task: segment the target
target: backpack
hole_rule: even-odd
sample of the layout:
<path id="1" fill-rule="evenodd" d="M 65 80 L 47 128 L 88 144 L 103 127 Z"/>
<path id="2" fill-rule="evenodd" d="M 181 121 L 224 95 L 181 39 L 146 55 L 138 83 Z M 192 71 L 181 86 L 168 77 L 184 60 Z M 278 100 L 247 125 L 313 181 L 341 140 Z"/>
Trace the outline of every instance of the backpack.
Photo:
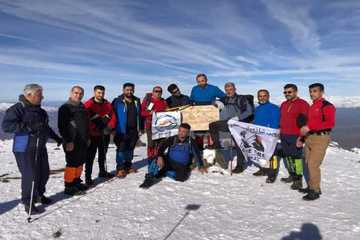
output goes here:
<path id="1" fill-rule="evenodd" d="M 150 93 L 146 93 L 145 97 L 144 98 L 145 102 L 146 100 L 146 109 L 148 107 L 151 102 L 152 96 L 152 94 Z"/>
<path id="2" fill-rule="evenodd" d="M 327 106 L 333 106 L 333 104 L 328 101 L 324 99 L 321 107 L 322 117 L 322 122 L 325 122 L 326 119 L 325 118 L 324 108 Z"/>
<path id="3" fill-rule="evenodd" d="M 254 100 L 254 96 L 252 95 L 243 95 L 246 99 L 250 105 L 252 114 L 250 116 L 243 120 L 245 122 L 253 122 L 254 118 L 255 107 Z"/>
<path id="4" fill-rule="evenodd" d="M 301 114 L 297 117 L 297 127 L 300 128 L 306 125 L 308 121 L 307 117 L 305 115 Z M 323 100 L 323 101 L 322 105 L 320 109 L 322 114 L 322 122 L 325 122 L 326 119 L 325 118 L 324 108 L 327 106 L 333 106 L 333 104 L 326 100 Z"/>

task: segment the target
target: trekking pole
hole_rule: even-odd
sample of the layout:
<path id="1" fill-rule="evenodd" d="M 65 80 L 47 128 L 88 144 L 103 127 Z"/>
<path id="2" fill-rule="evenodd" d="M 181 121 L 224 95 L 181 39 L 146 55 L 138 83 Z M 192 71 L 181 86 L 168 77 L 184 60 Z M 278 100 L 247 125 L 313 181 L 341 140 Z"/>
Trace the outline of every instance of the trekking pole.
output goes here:
<path id="1" fill-rule="evenodd" d="M 230 146 L 230 174 L 232 177 L 233 159 L 233 139 L 231 135 Z"/>
<path id="2" fill-rule="evenodd" d="M 34 166 L 33 171 L 33 175 L 31 191 L 31 196 L 29 209 L 27 221 L 29 223 L 31 222 L 31 218 L 33 202 L 34 194 L 35 178 L 38 156 L 38 151 L 39 139 L 39 135 L 37 132 L 36 136 L 37 136 L 36 142 L 35 153 Z"/>

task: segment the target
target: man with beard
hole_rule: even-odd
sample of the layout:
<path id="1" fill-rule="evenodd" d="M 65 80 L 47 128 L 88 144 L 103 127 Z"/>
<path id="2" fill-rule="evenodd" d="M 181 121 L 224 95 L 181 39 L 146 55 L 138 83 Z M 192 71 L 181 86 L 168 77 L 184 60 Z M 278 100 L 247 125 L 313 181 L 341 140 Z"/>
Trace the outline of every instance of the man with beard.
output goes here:
<path id="1" fill-rule="evenodd" d="M 192 88 L 191 92 L 190 99 L 194 104 L 195 105 L 209 105 L 213 104 L 216 99 L 219 98 L 225 97 L 225 93 L 216 86 L 209 84 L 208 85 L 208 80 L 207 76 L 203 73 L 201 73 L 196 76 L 197 85 Z"/>
<path id="2" fill-rule="evenodd" d="M 280 108 L 274 104 L 269 101 L 270 97 L 269 91 L 265 89 L 260 89 L 257 94 L 258 100 L 259 105 L 256 107 L 255 112 L 254 124 L 257 125 L 277 129 L 279 128 L 280 114 Z M 279 163 L 278 159 L 280 154 L 280 144 L 278 144 L 273 156 L 269 161 L 269 168 L 266 169 L 262 168 L 257 172 L 253 174 L 256 176 L 262 176 L 267 175 L 268 177 L 266 180 L 267 183 L 271 183 L 275 182 L 278 173 L 279 167 Z M 262 141 L 258 136 L 257 141 L 260 142 Z"/>
<path id="3" fill-rule="evenodd" d="M 71 195 L 83 194 L 87 187 L 86 185 L 82 184 L 81 176 L 83 168 L 83 164 L 85 163 L 87 156 L 87 149 L 90 143 L 89 132 L 89 120 L 88 113 L 81 101 L 84 95 L 84 91 L 82 87 L 78 86 L 75 86 L 71 88 L 69 100 L 59 108 L 58 117 L 58 125 L 59 131 L 64 140 L 64 148 L 66 160 L 66 167 L 64 173 L 65 189 L 64 194 Z"/>
<path id="4" fill-rule="evenodd" d="M 220 142 L 219 132 L 230 132 L 227 122 L 231 119 L 236 119 L 242 122 L 249 122 L 254 113 L 253 105 L 245 95 L 240 95 L 236 93 L 236 88 L 234 83 L 228 81 L 224 87 L 226 94 L 227 95 L 219 99 L 221 100 L 215 102 L 220 110 L 220 120 L 213 122 L 209 124 L 209 130 L 212 142 L 208 147 L 210 149 L 216 149 L 218 154 L 220 154 L 219 149 L 221 149 Z M 237 159 L 238 163 L 236 167 L 233 171 L 233 173 L 241 173 L 244 169 L 244 157 L 240 149 L 236 146 L 237 155 Z M 225 167 L 224 163 L 218 163 Z"/>
<path id="5" fill-rule="evenodd" d="M 114 99 L 112 103 L 113 108 L 115 112 L 117 119 L 116 128 L 116 134 L 114 140 L 117 147 L 116 158 L 117 168 L 116 166 L 117 173 L 117 177 L 121 178 L 125 178 L 127 174 L 136 172 L 136 169 L 132 167 L 132 162 L 134 154 L 134 150 L 137 142 L 139 138 L 139 134 L 143 132 L 143 125 L 141 115 L 141 108 L 140 99 L 134 96 L 135 86 L 133 83 L 125 83 L 123 86 L 123 94 Z"/>
<path id="6" fill-rule="evenodd" d="M 48 156 L 46 147 L 46 143 L 49 137 L 57 141 L 58 145 L 62 144 L 62 139 L 51 129 L 48 123 L 49 119 L 45 110 L 41 108 L 41 102 L 43 98 L 43 90 L 41 86 L 37 84 L 27 84 L 24 89 L 23 94 L 19 96 L 19 102 L 10 107 L 6 112 L 2 124 L 2 129 L 8 133 L 14 133 L 13 148 L 13 152 L 15 156 L 17 165 L 21 174 L 21 200 L 25 207 L 25 211 L 30 214 L 38 213 L 41 211 L 34 205 L 34 201 L 31 202 L 32 199 L 43 204 L 51 204 L 51 199 L 45 196 L 45 187 L 49 177 L 49 167 Z"/>
<path id="7" fill-rule="evenodd" d="M 106 155 L 108 147 L 110 140 L 110 135 L 116 124 L 116 117 L 112 106 L 110 102 L 105 99 L 105 87 L 100 85 L 94 86 L 94 96 L 84 103 L 84 107 L 88 110 L 90 119 L 90 138 L 91 142 L 88 151 L 88 156 L 86 160 L 85 169 L 85 181 L 88 186 L 92 185 L 93 181 L 91 177 L 92 173 L 93 164 L 96 153 L 98 151 L 99 172 L 98 176 L 102 178 L 110 178 L 114 176 L 106 170 Z"/>
<path id="8" fill-rule="evenodd" d="M 298 97 L 298 90 L 296 84 L 286 84 L 284 87 L 284 93 L 286 100 L 281 104 L 280 111 L 280 134 L 281 144 L 284 156 L 287 169 L 289 173 L 289 178 L 283 178 L 280 180 L 288 183 L 292 182 L 291 189 L 297 190 L 302 188 L 303 164 L 303 156 L 302 147 L 297 147 L 297 140 L 300 135 L 300 128 L 305 125 L 306 120 L 308 115 L 309 105 L 306 101 Z"/>

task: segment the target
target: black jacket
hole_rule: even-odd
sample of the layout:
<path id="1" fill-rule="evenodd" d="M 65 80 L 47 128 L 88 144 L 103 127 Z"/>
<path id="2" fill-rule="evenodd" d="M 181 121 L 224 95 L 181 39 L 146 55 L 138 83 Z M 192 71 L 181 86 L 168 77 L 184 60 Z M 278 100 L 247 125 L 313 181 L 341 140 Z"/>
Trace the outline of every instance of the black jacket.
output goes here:
<path id="1" fill-rule="evenodd" d="M 15 104 L 8 109 L 7 110 L 2 123 L 2 127 L 3 131 L 9 133 L 13 133 L 16 135 L 29 135 L 33 137 L 39 137 L 39 144 L 44 146 L 48 139 L 51 138 L 58 142 L 61 142 L 61 138 L 57 135 L 49 125 L 49 121 L 47 113 L 40 105 L 33 105 L 25 99 L 24 95 L 19 95 L 19 102 Z"/>
<path id="2" fill-rule="evenodd" d="M 64 140 L 65 143 L 69 143 L 72 142 L 76 143 L 80 142 L 83 143 L 87 143 L 89 139 L 89 115 L 87 111 L 82 103 L 78 104 L 73 103 L 69 100 L 59 108 L 58 117 L 58 125 L 59 131 Z"/>
<path id="3" fill-rule="evenodd" d="M 245 122 L 250 122 L 253 120 L 255 108 L 254 109 L 253 96 L 251 95 L 240 95 L 236 94 L 233 96 L 225 96 L 220 99 L 220 100 L 224 105 L 224 109 L 221 110 L 220 115 L 221 120 L 229 120 L 229 119 L 234 117 L 238 117 L 240 121 Z"/>
<path id="4" fill-rule="evenodd" d="M 166 99 L 166 101 L 168 105 L 170 108 L 183 106 L 191 104 L 190 98 L 187 96 L 182 94 L 179 96 L 171 96 Z"/>

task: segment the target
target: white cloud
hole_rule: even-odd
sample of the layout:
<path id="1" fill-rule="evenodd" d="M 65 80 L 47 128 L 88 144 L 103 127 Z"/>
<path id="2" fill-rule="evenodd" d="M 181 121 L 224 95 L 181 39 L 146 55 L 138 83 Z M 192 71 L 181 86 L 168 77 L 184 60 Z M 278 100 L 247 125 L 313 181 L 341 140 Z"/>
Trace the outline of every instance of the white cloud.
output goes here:
<path id="1" fill-rule="evenodd" d="M 293 2 L 288 1 L 266 0 L 262 2 L 266 5 L 266 6 L 272 16 L 287 27 L 291 35 L 292 41 L 297 50 L 303 53 L 309 53 L 316 52 L 319 48 L 321 44 L 320 37 L 318 36 L 316 23 L 315 22 L 310 15 L 310 8 L 308 4 L 300 3 L 295 7 Z"/>

